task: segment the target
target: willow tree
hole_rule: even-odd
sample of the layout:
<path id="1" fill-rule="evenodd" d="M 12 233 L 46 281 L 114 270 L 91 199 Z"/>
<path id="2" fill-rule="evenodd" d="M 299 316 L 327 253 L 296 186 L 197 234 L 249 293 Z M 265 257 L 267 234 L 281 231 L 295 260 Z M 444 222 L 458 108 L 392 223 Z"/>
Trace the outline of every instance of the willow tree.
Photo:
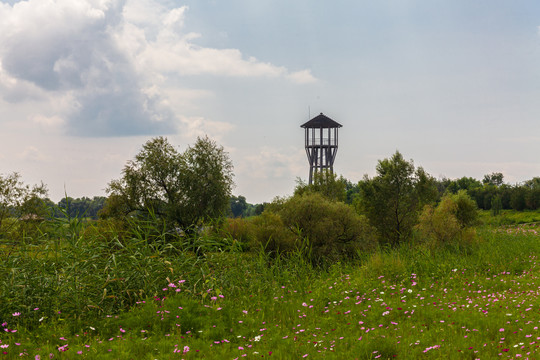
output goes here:
<path id="1" fill-rule="evenodd" d="M 164 220 L 171 226 L 177 226 L 186 229 L 195 224 L 199 224 L 209 219 L 220 217 L 226 214 L 233 185 L 232 163 L 224 149 L 208 137 L 198 138 L 195 144 L 182 153 L 178 151 L 162 136 L 147 141 L 135 158 L 127 163 L 122 172 L 122 178 L 110 182 L 107 191 L 110 197 L 104 214 L 113 215 L 147 215 L 152 214 Z"/>

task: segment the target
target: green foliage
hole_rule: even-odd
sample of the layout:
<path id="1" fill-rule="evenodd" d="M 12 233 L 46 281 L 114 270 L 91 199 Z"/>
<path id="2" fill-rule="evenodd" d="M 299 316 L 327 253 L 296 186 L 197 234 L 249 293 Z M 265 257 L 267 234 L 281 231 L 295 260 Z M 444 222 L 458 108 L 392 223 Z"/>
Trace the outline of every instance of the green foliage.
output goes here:
<path id="1" fill-rule="evenodd" d="M 75 241 L 58 241 L 59 235 L 37 244 L 22 243 L 15 248 L 0 247 L 0 307 L 3 358 L 120 359 L 206 358 L 210 359 L 247 358 L 322 358 L 337 359 L 400 358 L 411 359 L 434 358 L 498 358 L 500 353 L 509 358 L 539 358 L 535 341 L 539 300 L 534 294 L 538 290 L 539 265 L 534 256 L 540 252 L 540 243 L 535 235 L 513 234 L 493 228 L 479 230 L 480 243 L 466 248 L 452 245 L 434 247 L 407 243 L 393 248 L 385 247 L 367 255 L 360 261 L 335 263 L 323 269 L 312 266 L 296 255 L 271 257 L 264 253 L 213 252 L 197 259 L 189 252 L 158 247 L 133 238 L 113 248 L 92 235 L 106 229 L 108 222 L 98 222 L 104 227 L 86 232 L 95 222 L 89 222 Z M 488 294 L 497 305 L 486 308 Z M 76 234 L 77 225 L 70 230 L 63 235 Z"/>
<path id="2" fill-rule="evenodd" d="M 254 233 L 251 248 L 256 249 L 264 249 L 264 251 L 275 255 L 283 253 L 289 253 L 296 249 L 301 245 L 301 241 L 297 233 L 290 231 L 285 225 L 280 215 L 266 209 L 261 215 L 256 217 L 251 221 Z"/>
<path id="3" fill-rule="evenodd" d="M 62 217 L 66 215 L 59 209 L 65 209 L 70 217 L 86 217 L 94 219 L 98 219 L 98 212 L 104 208 L 107 198 L 102 196 L 95 196 L 91 199 L 87 197 L 77 198 L 66 197 L 65 197 L 59 201 L 57 205 L 51 204 L 51 207 L 53 211 L 53 216 L 58 217 Z"/>
<path id="4" fill-rule="evenodd" d="M 332 201 L 318 193 L 308 193 L 294 196 L 287 201 L 279 213 L 284 224 L 294 233 L 298 233 L 308 241 L 313 262 L 318 263 L 325 261 L 337 261 L 344 258 L 356 256 L 358 252 L 364 252 L 375 247 L 376 241 L 375 233 L 364 217 L 357 215 L 352 207 L 340 202 Z"/>
<path id="5" fill-rule="evenodd" d="M 233 218 L 234 217 L 243 217 L 248 207 L 245 196 L 232 196 L 230 199 L 230 206 Z"/>
<path id="6" fill-rule="evenodd" d="M 325 169 L 313 174 L 313 184 L 308 184 L 299 179 L 298 179 L 294 194 L 297 195 L 301 195 L 307 193 L 318 193 L 330 200 L 337 201 L 345 201 L 347 198 L 347 180 L 341 176 L 339 178 L 331 171 Z"/>
<path id="7" fill-rule="evenodd" d="M 247 217 L 260 215 L 264 210 L 265 204 L 251 204 L 246 202 L 246 198 L 243 196 L 231 196 L 230 201 L 230 216 L 235 217 Z"/>
<path id="8" fill-rule="evenodd" d="M 252 245 L 254 234 L 255 228 L 254 230 L 253 222 L 242 218 L 230 218 L 225 221 L 223 225 L 223 229 L 224 233 L 230 236 L 234 239 L 240 241 L 246 248 Z"/>
<path id="9" fill-rule="evenodd" d="M 456 204 L 455 214 L 454 214 L 461 228 L 470 227 L 476 225 L 478 220 L 478 209 L 477 205 L 474 200 L 469 197 L 466 191 L 462 190 L 457 193 L 457 194 L 449 196 L 452 201 Z"/>
<path id="10" fill-rule="evenodd" d="M 36 235 L 38 226 L 48 215 L 48 210 L 45 204 L 44 199 L 47 193 L 46 186 L 43 184 L 31 186 L 23 183 L 19 174 L 15 172 L 4 176 L 0 175 L 0 238 L 7 237 L 14 239 L 19 238 L 16 234 L 23 233 L 30 236 Z M 8 220 L 10 217 L 18 220 Z"/>
<path id="11" fill-rule="evenodd" d="M 432 241 L 434 245 L 447 244 L 456 241 L 471 241 L 474 237 L 474 230 L 470 228 L 476 223 L 478 217 L 476 203 L 468 196 L 463 189 L 456 194 L 446 194 L 437 206 L 427 205 L 424 208 L 419 219 L 419 223 L 416 227 L 424 237 Z"/>
<path id="12" fill-rule="evenodd" d="M 495 216 L 500 215 L 502 208 L 502 204 L 501 197 L 498 195 L 497 195 L 492 198 L 491 205 L 492 214 Z"/>
<path id="13" fill-rule="evenodd" d="M 485 175 L 482 182 L 484 184 L 496 186 L 501 186 L 503 183 L 504 177 L 502 173 L 498 172 L 493 172 L 495 173 Z"/>
<path id="14" fill-rule="evenodd" d="M 437 190 L 434 179 L 430 176 L 420 167 L 416 169 L 412 161 L 406 161 L 400 153 L 396 152 L 390 159 L 379 160 L 377 167 L 377 176 L 371 179 L 366 176 L 359 184 L 361 195 L 357 204 L 357 208 L 366 215 L 372 225 L 376 227 L 380 235 L 381 242 L 396 245 L 410 237 L 412 230 L 418 219 L 418 214 L 424 205 L 434 201 L 437 196 Z"/>
<path id="15" fill-rule="evenodd" d="M 213 141 L 207 138 L 198 138 L 194 146 L 188 148 L 184 153 L 179 153 L 164 137 L 158 137 L 147 142 L 133 160 L 124 167 L 122 179 L 110 181 L 107 191 L 110 196 L 102 215 L 123 216 L 132 214 L 148 216 L 149 211 L 171 226 L 176 225 L 184 229 L 211 219 L 225 215 L 228 207 L 231 190 L 233 184 L 232 164 L 224 150 Z"/>
<path id="16" fill-rule="evenodd" d="M 465 190 L 467 191 L 482 187 L 484 185 L 479 181 L 470 177 L 463 177 L 456 180 L 446 179 L 446 178 L 439 181 L 440 194 L 442 195 L 447 192 L 455 194 L 460 190 Z"/>

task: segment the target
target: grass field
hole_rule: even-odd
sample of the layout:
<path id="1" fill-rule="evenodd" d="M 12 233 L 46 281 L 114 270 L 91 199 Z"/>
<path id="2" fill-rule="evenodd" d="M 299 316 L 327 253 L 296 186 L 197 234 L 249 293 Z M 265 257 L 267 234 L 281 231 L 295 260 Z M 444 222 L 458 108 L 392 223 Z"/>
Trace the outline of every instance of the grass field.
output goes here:
<path id="1" fill-rule="evenodd" d="M 484 226 L 478 229 L 479 242 L 466 248 L 450 245 L 438 248 L 407 244 L 391 249 L 380 249 L 353 263 L 336 263 L 323 268 L 313 268 L 300 252 L 286 258 L 272 257 L 260 251 L 240 252 L 233 242 L 225 241 L 214 251 L 197 256 L 191 251 L 180 250 L 181 244 L 161 242 L 143 228 L 133 236 L 121 239 L 111 230 L 90 231 L 79 223 L 64 224 L 61 238 L 44 234 L 39 238 L 1 246 L 0 291 L 0 359 L 28 358 L 33 359 L 236 359 L 249 358 L 291 359 L 312 358 L 347 359 L 451 359 L 540 358 L 539 241 L 536 226 Z"/>

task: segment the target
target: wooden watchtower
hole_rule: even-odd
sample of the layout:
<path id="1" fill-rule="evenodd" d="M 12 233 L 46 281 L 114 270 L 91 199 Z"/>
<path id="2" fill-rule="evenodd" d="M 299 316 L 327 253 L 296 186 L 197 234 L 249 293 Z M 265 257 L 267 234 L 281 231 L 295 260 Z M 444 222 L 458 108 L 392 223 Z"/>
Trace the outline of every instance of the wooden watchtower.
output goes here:
<path id="1" fill-rule="evenodd" d="M 313 173 L 328 169 L 333 173 L 333 166 L 338 146 L 338 129 L 343 126 L 321 113 L 320 114 L 302 125 L 300 126 L 305 129 L 305 147 L 309 163 L 310 163 L 309 184 L 313 183 Z"/>

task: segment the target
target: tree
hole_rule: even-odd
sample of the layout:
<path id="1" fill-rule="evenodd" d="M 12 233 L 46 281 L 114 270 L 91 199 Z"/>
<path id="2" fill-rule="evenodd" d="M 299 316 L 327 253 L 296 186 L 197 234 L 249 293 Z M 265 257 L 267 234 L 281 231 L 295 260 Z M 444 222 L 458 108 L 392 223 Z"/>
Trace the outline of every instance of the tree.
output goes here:
<path id="1" fill-rule="evenodd" d="M 528 191 L 529 190 L 525 187 L 516 185 L 513 189 L 511 196 L 510 202 L 510 206 L 515 210 L 520 211 L 524 210 L 526 206 L 526 199 Z"/>
<path id="2" fill-rule="evenodd" d="M 483 183 L 485 184 L 497 186 L 501 186 L 503 183 L 504 176 L 502 173 L 498 172 L 493 172 L 495 173 L 485 175 L 483 179 Z"/>
<path id="3" fill-rule="evenodd" d="M 395 245 L 408 238 L 418 218 L 418 214 L 424 205 L 434 201 L 437 196 L 437 189 L 434 178 L 430 176 L 420 167 L 416 170 L 412 161 L 407 162 L 397 150 L 394 155 L 389 159 L 380 160 L 376 168 L 377 176 L 371 179 L 366 176 L 359 184 L 361 194 L 357 208 L 366 215 L 370 222 L 378 231 L 381 237 L 381 241 Z"/>
<path id="4" fill-rule="evenodd" d="M 493 215 L 496 216 L 500 215 L 502 208 L 502 203 L 501 198 L 499 195 L 495 195 L 491 200 L 491 210 Z"/>
<path id="5" fill-rule="evenodd" d="M 184 153 L 180 153 L 162 136 L 147 141 L 140 152 L 124 167 L 122 179 L 110 181 L 107 191 L 110 195 L 102 215 L 124 216 L 130 214 L 148 215 L 152 214 L 167 222 L 169 226 L 178 226 L 185 229 L 211 218 L 221 217 L 226 213 L 233 184 L 232 164 L 223 148 L 207 137 L 198 138 L 194 146 L 188 148 Z"/>
<path id="6" fill-rule="evenodd" d="M 244 216 L 247 209 L 248 209 L 248 205 L 245 197 L 240 195 L 241 196 L 232 196 L 230 199 L 230 206 L 233 218 L 234 217 L 242 217 Z"/>
<path id="7" fill-rule="evenodd" d="M 335 174 L 328 170 L 323 169 L 319 172 L 314 173 L 313 182 L 312 184 L 307 184 L 299 178 L 297 181 L 297 185 L 295 189 L 295 195 L 301 195 L 307 193 L 319 193 L 330 200 L 344 202 L 347 197 L 347 180 L 341 176 L 338 178 Z"/>
<path id="8" fill-rule="evenodd" d="M 47 193 L 47 188 L 43 183 L 32 186 L 22 183 L 20 174 L 15 172 L 4 176 L 0 175 L 0 233 L 4 232 L 3 224 L 7 218 L 13 218 L 20 219 L 24 217 L 31 219 L 38 219 L 43 218 L 48 215 L 44 200 Z"/>

